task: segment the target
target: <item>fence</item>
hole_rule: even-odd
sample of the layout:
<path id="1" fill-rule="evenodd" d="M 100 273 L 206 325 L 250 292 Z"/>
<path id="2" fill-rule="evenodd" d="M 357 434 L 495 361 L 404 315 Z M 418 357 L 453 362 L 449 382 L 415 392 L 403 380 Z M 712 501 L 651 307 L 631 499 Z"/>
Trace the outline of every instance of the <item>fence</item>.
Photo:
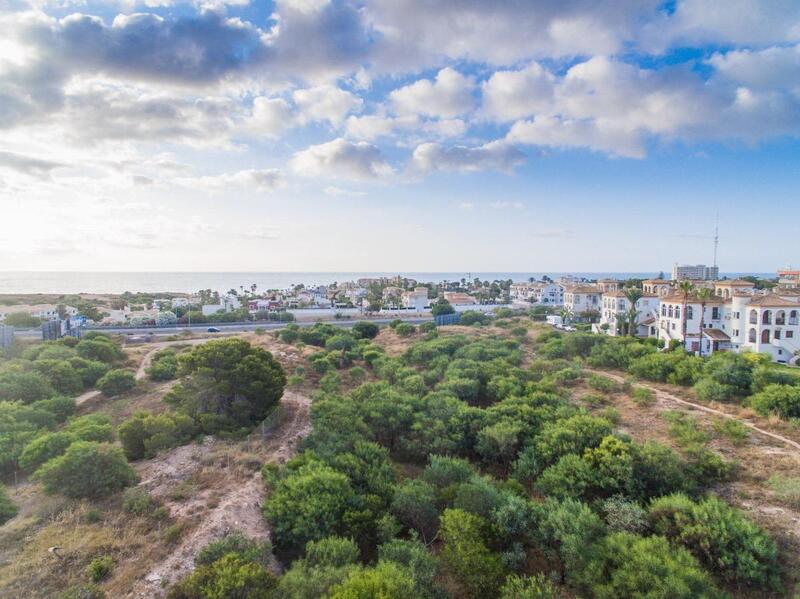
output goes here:
<path id="1" fill-rule="evenodd" d="M 457 312 L 456 313 L 441 315 L 435 317 L 435 322 L 437 326 L 441 326 L 457 324 L 461 321 L 461 313 Z"/>

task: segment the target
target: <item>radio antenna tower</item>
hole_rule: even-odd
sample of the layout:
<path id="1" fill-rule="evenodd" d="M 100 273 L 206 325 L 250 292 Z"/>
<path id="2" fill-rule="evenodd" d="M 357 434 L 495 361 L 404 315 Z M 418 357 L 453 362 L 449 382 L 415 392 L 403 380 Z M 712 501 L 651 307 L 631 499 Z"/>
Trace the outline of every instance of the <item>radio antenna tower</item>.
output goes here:
<path id="1" fill-rule="evenodd" d="M 716 267 L 717 265 L 717 260 L 719 241 L 719 229 L 718 222 L 719 224 L 718 212 L 716 216 L 715 228 L 715 232 L 713 240 L 714 245 L 713 260 L 713 266 Z"/>

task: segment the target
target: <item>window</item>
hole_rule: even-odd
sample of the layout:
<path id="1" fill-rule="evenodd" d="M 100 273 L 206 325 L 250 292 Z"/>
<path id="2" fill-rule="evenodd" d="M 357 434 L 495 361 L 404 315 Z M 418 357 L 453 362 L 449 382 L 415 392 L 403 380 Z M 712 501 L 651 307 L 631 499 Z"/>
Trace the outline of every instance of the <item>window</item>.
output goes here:
<path id="1" fill-rule="evenodd" d="M 786 331 L 785 338 L 789 339 L 794 337 L 794 332 L 792 331 Z"/>
<path id="2" fill-rule="evenodd" d="M 719 320 L 720 318 L 720 312 L 719 307 L 713 307 L 712 310 L 712 319 L 715 320 Z"/>
<path id="3" fill-rule="evenodd" d="M 762 324 L 771 324 L 772 322 L 772 312 L 769 310 L 767 310 L 763 312 L 762 317 Z"/>
<path id="4" fill-rule="evenodd" d="M 669 305 L 668 310 L 668 314 L 669 318 L 672 318 L 674 315 L 674 310 L 672 305 Z"/>
<path id="5" fill-rule="evenodd" d="M 680 318 L 680 314 L 681 314 L 680 310 L 680 306 L 676 306 L 675 309 L 675 318 Z"/>
<path id="6" fill-rule="evenodd" d="M 764 329 L 761 334 L 761 343 L 770 343 L 770 330 L 768 329 Z"/>
<path id="7" fill-rule="evenodd" d="M 780 339 L 781 337 L 781 331 L 780 329 L 776 329 L 774 333 L 774 339 Z"/>
<path id="8" fill-rule="evenodd" d="M 750 324 L 757 324 L 758 322 L 758 318 L 757 311 L 755 310 L 751 310 L 750 313 L 749 320 Z"/>
<path id="9" fill-rule="evenodd" d="M 661 308 L 661 313 L 662 317 L 666 317 L 666 313 L 667 307 L 666 305 L 662 305 Z"/>
<path id="10" fill-rule="evenodd" d="M 686 309 L 686 319 L 688 320 L 692 320 L 693 318 L 693 307 L 691 306 L 687 306 Z"/>
<path id="11" fill-rule="evenodd" d="M 756 343 L 757 339 L 757 333 L 755 328 L 751 328 L 749 331 L 748 336 L 748 342 L 752 343 Z"/>
<path id="12" fill-rule="evenodd" d="M 778 325 L 785 325 L 785 313 L 782 309 L 776 313 L 775 320 L 775 324 Z"/>

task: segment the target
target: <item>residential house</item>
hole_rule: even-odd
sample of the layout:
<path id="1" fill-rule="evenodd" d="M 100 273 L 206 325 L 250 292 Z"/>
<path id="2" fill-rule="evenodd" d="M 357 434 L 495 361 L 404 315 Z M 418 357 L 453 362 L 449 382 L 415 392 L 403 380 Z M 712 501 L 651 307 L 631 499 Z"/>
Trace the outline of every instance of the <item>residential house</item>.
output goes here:
<path id="1" fill-rule="evenodd" d="M 702 344 L 703 355 L 707 355 L 710 351 L 730 349 L 731 324 L 730 319 L 730 310 L 725 308 L 731 302 L 714 295 L 703 303 L 692 293 L 686 299 L 682 293 L 674 293 L 660 298 L 656 336 L 666 344 L 673 340 L 682 342 L 687 351 L 699 352 Z M 710 333 L 711 329 L 719 332 Z M 685 334 L 683 329 L 685 321 Z M 701 330 L 701 319 L 703 326 Z"/>
<path id="2" fill-rule="evenodd" d="M 621 284 L 619 280 L 611 278 L 603 278 L 597 280 L 597 287 L 604 293 L 616 291 L 619 291 L 621 287 Z"/>
<path id="3" fill-rule="evenodd" d="M 19 313 L 24 313 L 44 321 L 55 320 L 60 318 L 58 306 L 54 304 L 36 304 L 32 305 L 14 305 L 8 306 L 0 305 L 0 322 L 3 322 L 8 314 Z M 64 314 L 67 318 L 78 314 L 78 309 L 67 305 L 63 307 L 64 309 Z"/>
<path id="4" fill-rule="evenodd" d="M 603 294 L 599 287 L 592 285 L 577 284 L 579 285 L 570 285 L 565 288 L 564 295 L 564 308 L 575 318 L 582 318 L 589 313 L 599 313 L 601 305 L 601 298 Z"/>
<path id="5" fill-rule="evenodd" d="M 752 282 L 744 280 L 737 279 L 735 280 L 728 280 L 716 281 L 714 284 L 714 294 L 725 299 L 731 298 L 735 293 L 752 295 L 756 291 L 755 286 Z"/>
<path id="6" fill-rule="evenodd" d="M 652 294 L 660 296 L 666 296 L 671 294 L 674 290 L 674 282 L 662 279 L 647 279 L 643 281 L 642 286 L 644 293 L 648 294 Z"/>
<path id="7" fill-rule="evenodd" d="M 622 290 L 602 294 L 600 323 L 593 325 L 593 330 L 613 336 L 627 333 L 627 322 L 630 312 L 630 301 Z M 644 294 L 637 301 L 635 305 L 636 313 L 636 336 L 643 337 L 656 336 L 659 302 L 659 296 L 655 294 Z"/>
<path id="8" fill-rule="evenodd" d="M 417 287 L 412 291 L 407 291 L 402 294 L 402 303 L 405 308 L 413 309 L 417 311 L 422 311 L 428 308 L 430 304 L 428 297 L 428 287 Z"/>
<path id="9" fill-rule="evenodd" d="M 752 351 L 769 354 L 773 361 L 796 364 L 798 360 L 797 353 L 800 349 L 800 295 L 792 293 L 786 294 L 780 292 L 763 295 L 753 296 L 743 294 L 734 296 L 731 301 L 731 321 L 733 328 L 731 339 L 733 348 L 739 351 Z"/>
<path id="10" fill-rule="evenodd" d="M 794 270 L 786 269 L 777 271 L 778 279 L 778 285 L 783 288 L 800 288 L 800 270 Z"/>
<path id="11" fill-rule="evenodd" d="M 476 299 L 468 294 L 467 293 L 451 291 L 445 291 L 443 294 L 444 299 L 454 306 L 461 305 L 473 305 L 478 303 Z"/>

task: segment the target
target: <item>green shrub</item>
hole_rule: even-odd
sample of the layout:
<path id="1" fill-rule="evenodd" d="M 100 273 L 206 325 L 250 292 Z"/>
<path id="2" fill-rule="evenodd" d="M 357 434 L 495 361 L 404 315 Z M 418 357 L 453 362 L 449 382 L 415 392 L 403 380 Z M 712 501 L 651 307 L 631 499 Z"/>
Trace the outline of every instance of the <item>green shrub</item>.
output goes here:
<path id="1" fill-rule="evenodd" d="M 64 454 L 47 462 L 35 472 L 35 478 L 42 481 L 46 494 L 59 494 L 75 498 L 97 498 L 112 494 L 134 484 L 137 478 L 135 473 L 127 462 L 121 449 L 109 445 L 83 441 L 78 441 L 69 446 Z"/>
<path id="2" fill-rule="evenodd" d="M 23 470 L 32 471 L 51 459 L 62 455 L 75 439 L 73 436 L 65 432 L 49 432 L 43 434 L 36 438 L 26 445 L 19 459 L 19 465 Z"/>
<path id="3" fill-rule="evenodd" d="M 750 405 L 760 414 L 765 415 L 774 413 L 785 419 L 800 417 L 800 386 L 794 386 L 775 384 L 769 384 L 761 391 L 750 398 Z"/>
<path id="4" fill-rule="evenodd" d="M 652 502 L 649 510 L 651 525 L 656 532 L 684 546 L 709 568 L 713 570 L 722 578 L 730 582 L 739 583 L 777 590 L 781 588 L 779 572 L 777 546 L 770 536 L 741 512 L 713 496 L 696 503 L 684 496 L 679 494 L 659 498 Z"/>
<path id="5" fill-rule="evenodd" d="M 112 442 L 114 437 L 113 425 L 109 416 L 102 413 L 93 413 L 87 415 L 78 417 L 69 421 L 64 428 L 63 431 L 73 436 L 76 440 L 100 442 Z"/>
<path id="6" fill-rule="evenodd" d="M 111 370 L 98 380 L 96 386 L 105 396 L 113 396 L 121 394 L 134 388 L 136 384 L 136 380 L 134 374 L 129 371 L 120 369 Z"/>
<path id="7" fill-rule="evenodd" d="M 113 556 L 105 555 L 92 559 L 86 569 L 88 577 L 94 582 L 100 582 L 109 576 L 114 566 Z"/>
<path id="8" fill-rule="evenodd" d="M 211 542 L 198 552 L 195 558 L 196 565 L 211 565 L 226 555 L 232 553 L 250 562 L 268 566 L 271 560 L 271 546 L 268 542 L 260 543 L 251 538 L 245 537 L 239 530 L 228 533 L 220 539 Z"/>
<path id="9" fill-rule="evenodd" d="M 0 525 L 1 525 L 12 518 L 17 514 L 17 508 L 16 506 L 8 495 L 6 488 L 0 483 Z"/>
<path id="10" fill-rule="evenodd" d="M 616 392 L 619 388 L 619 384 L 611 378 L 595 374 L 591 374 L 586 380 L 587 385 L 594 390 L 606 393 L 611 393 Z"/>
<path id="11" fill-rule="evenodd" d="M 379 326 L 377 324 L 365 321 L 360 321 L 355 323 L 352 329 L 354 335 L 360 339 L 372 339 L 376 337 L 380 330 Z"/>
<path id="12" fill-rule="evenodd" d="M 159 502 L 152 497 L 143 487 L 133 487 L 125 490 L 123 496 L 123 510 L 136 516 L 145 516 L 150 514 L 159 506 Z"/>
<path id="13" fill-rule="evenodd" d="M 73 587 L 64 592 L 60 597 L 60 599 L 105 599 L 107 594 L 97 585 L 92 583 Z"/>
<path id="14" fill-rule="evenodd" d="M 622 532 L 609 535 L 600 542 L 593 552 L 592 558 L 579 576 L 580 586 L 586 590 L 589 596 L 599 599 L 614 599 L 626 597 L 668 597 L 672 599 L 721 599 L 725 596 L 718 591 L 706 573 L 702 570 L 693 556 L 683 548 L 672 548 L 665 538 L 657 536 L 643 538 L 629 533 Z"/>
<path id="15" fill-rule="evenodd" d="M 395 327 L 395 332 L 401 337 L 409 337 L 415 333 L 416 329 L 413 324 L 403 322 L 399 324 Z"/>
<path id="16" fill-rule="evenodd" d="M 166 413 L 155 415 L 143 412 L 137 412 L 130 418 L 121 423 L 118 429 L 118 435 L 126 456 L 130 461 L 154 456 L 160 451 L 188 443 L 198 432 L 190 417 L 182 414 Z"/>
<path id="17" fill-rule="evenodd" d="M 305 377 L 301 375 L 295 374 L 287 377 L 287 386 L 294 389 L 302 387 L 305 382 Z"/>
<path id="18" fill-rule="evenodd" d="M 742 445 L 746 442 L 750 435 L 750 428 L 740 421 L 729 418 L 716 418 L 713 422 L 713 430 L 719 435 L 726 438 L 737 446 Z"/>
<path id="19" fill-rule="evenodd" d="M 545 578 L 544 574 L 536 574 L 538 575 L 527 577 L 521 577 L 516 575 L 512 575 L 508 577 L 501 590 L 500 599 L 560 599 L 562 595 L 558 588 Z"/>
<path id="20" fill-rule="evenodd" d="M 655 402 L 655 392 L 651 389 L 646 387 L 636 386 L 631 393 L 631 399 L 636 403 L 640 405 L 649 405 Z"/>

